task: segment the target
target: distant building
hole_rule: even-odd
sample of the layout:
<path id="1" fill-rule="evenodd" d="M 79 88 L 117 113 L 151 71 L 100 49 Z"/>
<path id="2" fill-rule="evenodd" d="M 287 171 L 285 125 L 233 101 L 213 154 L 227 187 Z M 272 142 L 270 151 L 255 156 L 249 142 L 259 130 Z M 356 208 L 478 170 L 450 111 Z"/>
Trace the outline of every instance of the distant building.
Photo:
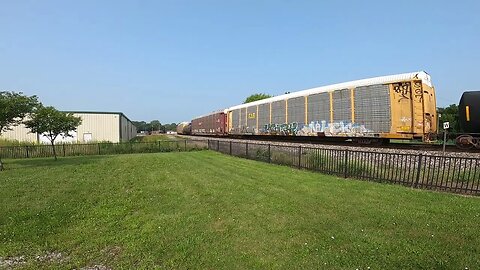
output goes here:
<path id="1" fill-rule="evenodd" d="M 69 113 L 73 113 L 75 117 L 82 117 L 82 123 L 75 132 L 69 132 L 74 137 L 65 137 L 59 136 L 56 140 L 57 143 L 68 142 L 79 142 L 81 143 L 106 141 L 111 142 L 126 142 L 133 138 L 137 135 L 137 131 L 131 120 L 126 117 L 122 112 L 85 112 L 69 111 Z M 40 134 L 32 133 L 23 125 L 19 125 L 8 131 L 0 136 L 0 138 L 10 140 L 46 143 L 48 139 Z"/>

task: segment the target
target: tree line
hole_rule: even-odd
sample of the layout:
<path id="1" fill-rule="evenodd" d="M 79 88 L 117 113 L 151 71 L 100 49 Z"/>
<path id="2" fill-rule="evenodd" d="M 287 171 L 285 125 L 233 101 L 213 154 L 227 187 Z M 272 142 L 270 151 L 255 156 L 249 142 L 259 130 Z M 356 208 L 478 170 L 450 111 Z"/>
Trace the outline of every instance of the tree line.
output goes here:
<path id="1" fill-rule="evenodd" d="M 76 117 L 71 113 L 62 112 L 51 106 L 45 106 L 39 101 L 37 95 L 29 96 L 25 95 L 21 92 L 5 91 L 0 91 L 0 135 L 16 126 L 22 124 L 33 133 L 43 134 L 50 141 L 56 161 L 57 157 L 54 145 L 55 141 L 58 136 L 71 137 L 70 131 L 75 131 L 82 121 L 80 117 Z M 0 156 L 0 170 L 3 170 L 3 164 Z"/>
<path id="2" fill-rule="evenodd" d="M 138 133 L 142 132 L 149 133 L 157 131 L 161 133 L 165 133 L 168 131 L 176 131 L 177 126 L 178 124 L 177 123 L 163 124 L 158 120 L 154 120 L 149 122 L 143 121 L 132 121 L 132 123 L 136 126 L 137 130 Z M 248 103 L 263 99 L 264 99 L 272 97 L 271 95 L 262 93 L 256 93 L 258 94 L 253 94 L 246 98 L 244 102 L 244 103 Z"/>
<path id="3" fill-rule="evenodd" d="M 439 126 L 438 128 L 439 132 L 444 130 L 443 129 L 443 123 L 445 122 L 449 122 L 450 126 L 449 132 L 454 133 L 459 133 L 463 132 L 460 127 L 459 118 L 459 109 L 457 104 L 452 104 L 446 107 L 438 107 L 437 109 L 437 113 L 439 121 Z"/>
<path id="4" fill-rule="evenodd" d="M 164 124 L 160 124 L 162 123 L 158 120 L 154 120 L 148 123 L 144 121 L 132 121 L 132 123 L 136 126 L 138 134 L 142 131 L 149 133 L 148 132 L 158 131 L 162 133 L 166 133 L 168 131 L 175 131 L 177 127 L 177 123 Z"/>

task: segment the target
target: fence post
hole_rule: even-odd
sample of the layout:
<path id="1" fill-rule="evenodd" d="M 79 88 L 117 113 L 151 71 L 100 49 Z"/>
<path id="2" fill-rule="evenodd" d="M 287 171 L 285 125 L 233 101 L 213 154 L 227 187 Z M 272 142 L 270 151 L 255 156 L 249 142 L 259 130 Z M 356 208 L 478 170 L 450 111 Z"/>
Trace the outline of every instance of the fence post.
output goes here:
<path id="1" fill-rule="evenodd" d="M 211 150 L 210 149 L 210 139 L 207 139 L 207 149 Z"/>
<path id="2" fill-rule="evenodd" d="M 247 159 L 249 157 L 248 152 L 248 140 L 246 143 L 246 151 L 245 151 Z"/>
<path id="3" fill-rule="evenodd" d="M 232 155 L 232 141 L 230 141 L 229 144 L 229 154 Z"/>
<path id="4" fill-rule="evenodd" d="M 184 151 L 187 151 L 187 141 L 185 138 L 184 147 Z"/>
<path id="5" fill-rule="evenodd" d="M 300 170 L 301 166 L 301 159 L 302 149 L 301 144 L 298 149 L 298 167 Z"/>
<path id="6" fill-rule="evenodd" d="M 29 146 L 26 146 L 26 157 L 29 158 Z"/>
<path id="7" fill-rule="evenodd" d="M 98 151 L 98 155 L 102 154 L 101 153 L 101 150 L 100 143 L 97 143 Z"/>
<path id="8" fill-rule="evenodd" d="M 268 163 L 271 163 L 271 146 L 272 145 L 268 144 Z"/>
<path id="9" fill-rule="evenodd" d="M 65 143 L 63 143 L 62 145 L 63 153 L 64 158 L 66 155 L 65 147 Z"/>
<path id="10" fill-rule="evenodd" d="M 414 185 L 415 189 L 417 187 L 420 179 L 421 165 L 422 167 L 423 154 L 419 154 L 418 157 L 419 157 L 418 159 L 418 163 L 416 178 Z"/>
<path id="11" fill-rule="evenodd" d="M 217 140 L 217 150 L 216 150 L 218 153 L 219 149 L 219 140 Z"/>
<path id="12" fill-rule="evenodd" d="M 344 149 L 344 174 L 344 178 L 348 178 L 348 154 L 349 152 L 347 148 L 345 151 Z"/>

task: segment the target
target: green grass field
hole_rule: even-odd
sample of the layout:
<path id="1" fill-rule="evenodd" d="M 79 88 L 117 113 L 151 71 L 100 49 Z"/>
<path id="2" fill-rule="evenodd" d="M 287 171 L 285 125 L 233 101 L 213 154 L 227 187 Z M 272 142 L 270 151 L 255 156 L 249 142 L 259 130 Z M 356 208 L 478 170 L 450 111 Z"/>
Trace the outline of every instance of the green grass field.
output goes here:
<path id="1" fill-rule="evenodd" d="M 343 179 L 295 169 L 227 156 L 208 151 L 194 152 L 60 158 L 57 163 L 51 159 L 7 160 L 7 171 L 0 172 L 0 268 L 10 265 L 25 269 L 51 268 L 66 269 L 99 266 L 115 269 L 150 269 L 155 268 L 178 269 L 269 269 L 273 268 L 342 269 L 480 269 L 480 198 L 417 190 L 391 185 Z"/>

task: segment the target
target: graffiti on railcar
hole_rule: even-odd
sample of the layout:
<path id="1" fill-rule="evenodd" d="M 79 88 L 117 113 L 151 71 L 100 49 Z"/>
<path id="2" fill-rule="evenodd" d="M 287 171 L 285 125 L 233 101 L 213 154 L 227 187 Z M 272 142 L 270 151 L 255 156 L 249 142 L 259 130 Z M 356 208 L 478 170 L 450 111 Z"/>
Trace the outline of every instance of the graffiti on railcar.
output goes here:
<path id="1" fill-rule="evenodd" d="M 239 127 L 234 127 L 230 129 L 230 133 L 235 134 L 247 134 L 247 127 L 245 126 L 237 126 Z"/>
<path id="2" fill-rule="evenodd" d="M 398 102 L 400 102 L 403 100 L 410 100 L 411 92 L 411 83 L 409 82 L 402 82 L 400 83 L 395 83 L 393 84 L 393 88 L 394 92 L 398 95 Z"/>
<path id="3" fill-rule="evenodd" d="M 344 121 L 335 122 L 331 123 L 327 123 L 324 119 L 323 121 L 312 121 L 309 125 L 305 125 L 297 134 L 300 136 L 317 136 L 322 133 L 326 136 L 349 136 L 353 137 L 364 136 L 373 131 L 366 128 L 365 125 Z"/>
<path id="4" fill-rule="evenodd" d="M 401 117 L 400 120 L 401 124 L 399 132 L 410 132 L 411 130 L 412 118 L 410 117 Z"/>
<path id="5" fill-rule="evenodd" d="M 414 85 L 414 97 L 415 101 L 420 102 L 424 101 L 423 100 L 423 93 L 422 86 L 421 82 L 415 82 Z"/>
<path id="6" fill-rule="evenodd" d="M 299 125 L 296 121 L 291 123 L 277 124 L 266 124 L 263 129 L 263 132 L 268 134 L 287 135 L 296 136 L 299 129 Z"/>
<path id="7" fill-rule="evenodd" d="M 277 135 L 302 136 L 318 136 L 322 135 L 327 136 L 347 136 L 356 137 L 365 136 L 370 133 L 373 133 L 373 131 L 366 128 L 365 125 L 343 121 L 331 123 L 327 123 L 327 121 L 323 120 L 321 121 L 312 121 L 307 125 L 295 122 L 282 124 L 268 124 L 264 126 L 262 130 L 259 131 L 260 134 Z"/>

